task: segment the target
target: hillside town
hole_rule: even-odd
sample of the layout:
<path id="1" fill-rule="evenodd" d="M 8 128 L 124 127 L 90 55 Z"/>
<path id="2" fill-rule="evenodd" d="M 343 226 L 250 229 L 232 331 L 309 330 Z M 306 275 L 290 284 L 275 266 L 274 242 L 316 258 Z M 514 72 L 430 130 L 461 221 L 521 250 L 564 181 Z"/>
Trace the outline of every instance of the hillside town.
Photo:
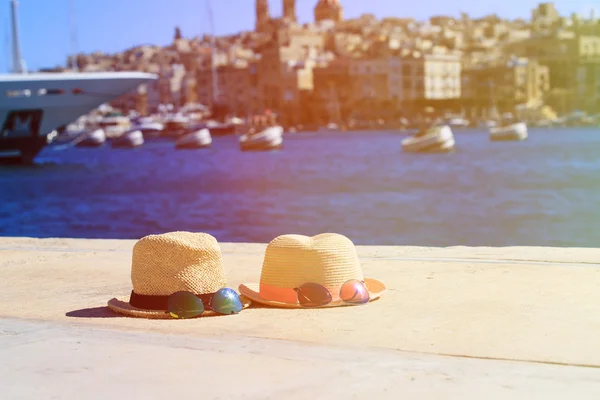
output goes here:
<path id="1" fill-rule="evenodd" d="M 255 30 L 217 38 L 210 35 L 188 38 L 176 27 L 172 45 L 166 47 L 145 45 L 137 46 L 117 54 L 79 54 L 68 58 L 67 69 L 83 71 L 141 71 L 158 74 L 156 83 L 140 87 L 137 92 L 120 98 L 115 105 L 123 109 L 134 109 L 143 116 L 169 104 L 177 108 L 188 104 L 202 104 L 219 114 L 244 118 L 270 111 L 278 114 L 286 126 L 379 121 L 390 125 L 404 118 L 444 112 L 475 120 L 487 119 L 492 104 L 502 112 L 510 112 L 525 120 L 532 121 L 564 115 L 577 111 L 594 114 L 599 112 L 600 72 L 600 22 L 593 14 L 583 17 L 579 15 L 561 16 L 552 3 L 541 3 L 532 11 L 530 20 L 506 20 L 494 15 L 474 19 L 464 12 L 461 17 L 433 16 L 427 21 L 417 21 L 411 18 L 386 18 L 379 20 L 369 13 L 353 19 L 345 19 L 342 2 L 338 0 L 319 0 L 314 8 L 314 23 L 298 24 L 295 0 L 283 0 L 283 16 L 271 16 L 267 0 L 255 0 Z"/>

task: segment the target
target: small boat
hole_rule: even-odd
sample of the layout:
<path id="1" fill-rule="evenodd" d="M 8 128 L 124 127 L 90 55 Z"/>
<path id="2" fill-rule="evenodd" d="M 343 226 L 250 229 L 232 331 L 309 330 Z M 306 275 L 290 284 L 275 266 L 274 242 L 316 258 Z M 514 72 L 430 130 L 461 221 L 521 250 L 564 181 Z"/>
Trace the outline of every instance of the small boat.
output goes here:
<path id="1" fill-rule="evenodd" d="M 101 146 L 105 143 L 106 139 L 106 135 L 103 129 L 96 129 L 87 133 L 83 133 L 76 139 L 74 141 L 76 147 L 97 147 Z"/>
<path id="2" fill-rule="evenodd" d="M 135 125 L 133 129 L 141 131 L 145 139 L 156 138 L 160 137 L 162 132 L 164 129 L 164 125 L 160 123 L 156 122 L 145 122 L 140 121 Z"/>
<path id="3" fill-rule="evenodd" d="M 402 141 L 402 145 L 403 151 L 408 152 L 428 153 L 447 152 L 452 151 L 455 146 L 455 140 L 451 128 L 447 125 L 438 125 L 426 129 Z"/>
<path id="4" fill-rule="evenodd" d="M 241 151 L 265 151 L 283 148 L 283 128 L 280 126 L 272 126 L 256 133 L 247 133 L 241 136 L 239 140 Z"/>
<path id="5" fill-rule="evenodd" d="M 470 123 L 467 119 L 460 117 L 451 117 L 447 119 L 446 123 L 451 129 L 454 128 L 468 128 L 470 124 Z"/>
<path id="6" fill-rule="evenodd" d="M 526 139 L 528 136 L 528 131 L 526 123 L 522 122 L 512 122 L 514 123 L 500 124 L 495 127 L 490 128 L 489 135 L 491 141 L 518 141 Z"/>
<path id="7" fill-rule="evenodd" d="M 212 138 L 210 133 L 208 129 L 204 128 L 205 129 L 199 129 L 185 135 L 177 140 L 175 145 L 177 149 L 196 149 L 210 147 L 212 143 Z"/>
<path id="8" fill-rule="evenodd" d="M 164 122 L 164 128 L 161 134 L 161 136 L 165 137 L 176 138 L 180 137 L 188 131 L 188 127 L 190 123 L 190 119 L 183 115 L 179 114 L 175 114 L 167 117 Z"/>
<path id="9" fill-rule="evenodd" d="M 232 135 L 236 133 L 237 131 L 238 124 L 230 123 L 222 123 L 211 121 L 209 121 L 206 126 L 210 131 L 211 135 L 217 136 Z"/>
<path id="10" fill-rule="evenodd" d="M 105 134 L 108 138 L 112 138 L 121 136 L 125 132 L 131 128 L 131 121 L 126 117 L 119 113 L 110 113 L 100 119 L 98 123 L 98 127 L 104 130 Z"/>
<path id="11" fill-rule="evenodd" d="M 138 147 L 144 144 L 144 138 L 142 132 L 139 130 L 131 130 L 126 132 L 121 136 L 112 140 L 111 144 L 113 148 L 133 148 Z"/>

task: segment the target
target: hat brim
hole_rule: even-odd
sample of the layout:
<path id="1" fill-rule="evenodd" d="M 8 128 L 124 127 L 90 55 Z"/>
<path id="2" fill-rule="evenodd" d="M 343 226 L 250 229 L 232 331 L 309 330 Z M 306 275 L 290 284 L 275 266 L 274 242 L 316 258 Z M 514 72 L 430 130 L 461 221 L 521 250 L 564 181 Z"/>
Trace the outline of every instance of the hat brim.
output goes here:
<path id="1" fill-rule="evenodd" d="M 140 309 L 132 306 L 129 302 L 129 297 L 123 298 L 114 298 L 108 301 L 108 307 L 115 312 L 126 316 L 139 318 L 156 319 L 175 319 L 170 315 L 168 311 L 160 310 L 152 310 Z M 251 303 L 247 297 L 241 295 L 240 298 L 244 310 L 249 307 Z M 198 317 L 220 316 L 220 314 L 210 310 L 207 310 Z"/>
<path id="2" fill-rule="evenodd" d="M 260 296 L 259 291 L 259 284 L 241 284 L 238 289 L 241 294 L 242 295 L 248 298 L 253 302 L 272 307 L 285 308 L 306 308 L 297 303 L 287 303 L 266 299 Z M 369 278 L 365 278 L 364 281 L 369 293 L 370 303 L 383 295 L 387 289 L 385 285 L 381 281 Z M 323 306 L 317 308 L 323 308 L 344 306 L 348 306 L 352 304 L 341 301 L 335 301 Z"/>

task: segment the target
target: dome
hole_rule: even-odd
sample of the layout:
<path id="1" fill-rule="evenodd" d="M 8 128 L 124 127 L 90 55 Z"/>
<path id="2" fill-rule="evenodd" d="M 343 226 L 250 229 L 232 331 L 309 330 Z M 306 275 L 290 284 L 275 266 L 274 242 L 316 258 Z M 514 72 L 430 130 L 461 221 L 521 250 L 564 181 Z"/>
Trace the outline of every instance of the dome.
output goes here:
<path id="1" fill-rule="evenodd" d="M 319 0 L 317 7 L 325 7 L 323 6 L 330 7 L 341 8 L 341 5 L 339 0 Z"/>

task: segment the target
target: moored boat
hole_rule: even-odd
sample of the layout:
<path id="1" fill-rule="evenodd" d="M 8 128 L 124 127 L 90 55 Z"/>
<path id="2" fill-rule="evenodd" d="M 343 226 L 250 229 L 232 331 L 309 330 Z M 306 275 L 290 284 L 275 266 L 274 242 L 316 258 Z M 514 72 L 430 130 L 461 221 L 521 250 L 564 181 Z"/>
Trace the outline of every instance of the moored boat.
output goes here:
<path id="1" fill-rule="evenodd" d="M 283 128 L 280 126 L 272 126 L 260 131 L 253 133 L 251 131 L 239 137 L 240 147 L 242 151 L 265 151 L 283 148 Z"/>
<path id="2" fill-rule="evenodd" d="M 212 138 L 210 133 L 208 129 L 204 128 L 205 129 L 199 129 L 187 134 L 186 134 L 176 141 L 175 145 L 176 149 L 197 149 L 210 147 L 212 143 Z"/>
<path id="3" fill-rule="evenodd" d="M 112 140 L 110 145 L 114 148 L 133 148 L 138 147 L 144 144 L 144 138 L 142 132 L 139 130 L 131 130 L 126 132 L 121 136 Z"/>
<path id="4" fill-rule="evenodd" d="M 453 150 L 455 146 L 455 140 L 451 128 L 445 125 L 436 126 L 430 127 L 421 131 L 415 135 L 405 139 L 402 142 L 402 149 L 406 152 L 427 153 L 448 152 Z"/>
<path id="5" fill-rule="evenodd" d="M 105 132 L 101 129 L 95 129 L 95 130 L 81 134 L 74 142 L 76 147 L 98 147 L 103 145 L 106 140 L 106 136 Z"/>
<path id="6" fill-rule="evenodd" d="M 489 135 L 491 141 L 516 141 L 525 140 L 528 136 L 528 131 L 526 123 L 522 122 L 513 122 L 511 123 L 501 124 L 495 127 L 490 128 Z"/>

